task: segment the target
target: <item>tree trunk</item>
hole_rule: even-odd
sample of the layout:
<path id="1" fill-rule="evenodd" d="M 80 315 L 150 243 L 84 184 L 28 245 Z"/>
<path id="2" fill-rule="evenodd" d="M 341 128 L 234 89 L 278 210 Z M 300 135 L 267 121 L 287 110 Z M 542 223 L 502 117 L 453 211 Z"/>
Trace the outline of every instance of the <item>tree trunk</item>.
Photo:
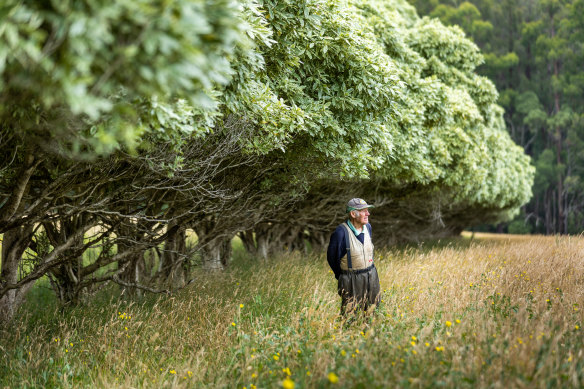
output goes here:
<path id="1" fill-rule="evenodd" d="M 6 202 L 0 209 L 0 226 L 4 226 L 14 215 L 18 210 L 23 208 L 21 202 L 23 197 L 28 190 L 28 183 L 37 166 L 40 164 L 40 160 L 36 160 L 34 154 L 30 153 L 25 157 L 25 163 L 18 175 L 14 184 L 11 195 Z M 0 232 L 5 232 L 0 228 Z"/>
<path id="2" fill-rule="evenodd" d="M 562 234 L 566 232 L 563 227 L 564 216 L 563 195 L 563 173 L 560 168 L 562 161 L 562 150 L 563 136 L 561 127 L 556 125 L 554 138 L 556 144 L 557 184 L 557 196 L 556 200 L 557 212 L 556 223 L 557 233 Z M 554 105 L 554 110 L 556 115 L 559 115 L 561 110 L 560 103 L 560 93 L 555 89 L 553 93 Z M 554 60 L 552 65 L 553 67 L 553 76 L 557 79 L 559 79 L 560 68 L 561 64 L 558 60 Z M 550 11 L 550 18 L 551 22 L 550 33 L 552 39 L 556 36 L 554 18 L 555 14 Z"/>
<path id="3" fill-rule="evenodd" d="M 222 270 L 227 267 L 232 254 L 231 242 L 232 236 L 226 236 L 222 230 L 216 228 L 218 224 L 213 220 L 208 220 L 197 223 L 195 227 L 195 231 L 198 237 L 198 241 L 197 245 L 199 249 L 203 269 L 214 271 L 218 270 Z"/>
<path id="4" fill-rule="evenodd" d="M 169 284 L 173 287 L 179 287 L 184 284 L 186 275 L 186 261 L 188 258 L 186 247 L 186 228 L 177 224 L 169 225 L 169 234 L 166 240 L 163 252 L 161 258 L 161 264 L 159 272 L 159 276 L 164 282 Z"/>
<path id="5" fill-rule="evenodd" d="M 280 254 L 284 251 L 284 247 L 290 249 L 296 236 L 284 238 L 285 234 L 289 232 L 289 228 L 281 224 L 259 224 L 255 229 L 258 252 L 261 258 L 266 259 L 272 256 Z"/>
<path id="6" fill-rule="evenodd" d="M 43 223 L 43 226 L 52 246 L 57 247 L 63 244 L 75 235 L 78 235 L 75 239 L 70 248 L 64 251 L 62 255 L 64 262 L 60 265 L 54 268 L 49 272 L 51 283 L 56 294 L 62 304 L 78 304 L 81 291 L 79 287 L 80 280 L 80 270 L 83 266 L 82 261 L 82 253 L 75 253 L 76 250 L 83 246 L 83 234 L 79 234 L 80 229 L 85 229 L 86 216 L 80 215 L 69 218 L 65 217 L 53 223 Z"/>
<path id="7" fill-rule="evenodd" d="M 269 238 L 267 233 L 264 233 L 256 232 L 257 248 L 257 254 L 264 260 L 268 258 L 270 251 L 269 242 Z"/>
<path id="8" fill-rule="evenodd" d="M 322 252 L 325 248 L 327 244 L 327 237 L 325 233 L 320 231 L 312 231 L 309 236 L 309 242 L 311 246 L 311 250 L 314 252 Z"/>
<path id="9" fill-rule="evenodd" d="M 118 237 L 117 250 L 118 254 L 128 251 L 134 251 L 121 262 L 117 266 L 124 269 L 118 275 L 120 280 L 129 285 L 141 285 L 146 282 L 147 277 L 146 270 L 145 251 L 137 246 L 143 242 L 145 233 L 152 226 L 144 221 L 139 220 L 135 223 L 118 226 Z M 124 286 L 124 290 L 132 297 L 137 297 L 141 296 L 141 291 L 138 287 Z"/>
<path id="10" fill-rule="evenodd" d="M 118 263 L 118 266 L 125 268 L 118 276 L 120 280 L 130 285 L 139 285 L 144 283 L 145 275 L 145 267 L 144 252 L 140 250 L 126 258 L 122 263 Z M 141 297 L 141 290 L 135 287 L 124 286 L 123 288 L 130 297 Z M 132 245 L 126 245 L 118 242 L 118 254 L 124 251 L 133 249 Z"/>
<path id="11" fill-rule="evenodd" d="M 216 238 L 209 240 L 204 239 L 204 237 L 199 236 L 199 242 L 203 269 L 212 271 L 223 270 L 228 266 L 232 253 L 231 242 L 231 238 Z"/>
<path id="12" fill-rule="evenodd" d="M 258 249 L 253 230 L 246 230 L 248 231 L 239 232 L 238 235 L 241 240 L 243 245 L 247 252 L 254 256 L 258 256 Z"/>
<path id="13" fill-rule="evenodd" d="M 23 255 L 28 246 L 30 245 L 33 234 L 33 226 L 23 226 L 5 232 L 3 236 L 2 247 L 2 260 L 0 276 L 0 286 L 4 286 L 18 283 L 19 266 Z M 18 308 L 22 303 L 27 291 L 33 286 L 34 282 L 31 282 L 20 288 L 8 290 L 6 294 L 0 298 L 0 323 L 5 324 L 9 322 L 14 316 Z"/>

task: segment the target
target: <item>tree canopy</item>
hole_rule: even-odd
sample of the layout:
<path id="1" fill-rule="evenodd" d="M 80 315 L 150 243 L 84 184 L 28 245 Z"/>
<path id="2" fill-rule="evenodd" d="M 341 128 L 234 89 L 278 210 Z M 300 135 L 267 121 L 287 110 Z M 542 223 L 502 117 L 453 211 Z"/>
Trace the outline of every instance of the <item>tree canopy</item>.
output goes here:
<path id="1" fill-rule="evenodd" d="M 515 0 L 500 1 L 478 0 L 459 3 L 419 0 L 411 0 L 422 14 L 437 17 L 446 24 L 458 24 L 481 48 L 485 56 L 485 62 L 477 71 L 493 80 L 500 92 L 499 103 L 505 110 L 505 123 L 514 141 L 523 147 L 532 158 L 537 169 L 533 190 L 534 196 L 508 228 L 512 232 L 563 233 L 581 233 L 584 229 L 583 167 L 582 152 L 584 135 L 582 103 L 584 87 L 581 63 L 583 59 L 584 3 L 579 0 L 558 1 L 539 0 L 519 2 Z"/>
<path id="2" fill-rule="evenodd" d="M 435 19 L 419 18 L 412 6 L 401 0 L 340 2 L 329 0 L 283 1 L 182 1 L 161 4 L 155 0 L 124 1 L 109 5 L 89 0 L 74 3 L 47 2 L 35 6 L 12 0 L 0 11 L 0 140 L 3 149 L 0 176 L 0 231 L 3 235 L 0 308 L 9 318 L 30 284 L 46 274 L 63 301 L 72 303 L 99 283 L 113 282 L 132 290 L 162 291 L 167 285 L 184 284 L 193 265 L 214 269 L 228 265 L 231 238 L 238 233 L 248 249 L 261 255 L 323 244 L 332 224 L 340 222 L 347 198 L 359 196 L 378 203 L 378 244 L 455 234 L 468 225 L 509 219 L 530 197 L 534 171 L 529 159 L 507 134 L 494 83 L 474 72 L 484 59 L 479 50 L 458 27 L 446 27 Z M 193 247 L 186 241 L 186 229 L 195 231 L 198 241 Z"/>

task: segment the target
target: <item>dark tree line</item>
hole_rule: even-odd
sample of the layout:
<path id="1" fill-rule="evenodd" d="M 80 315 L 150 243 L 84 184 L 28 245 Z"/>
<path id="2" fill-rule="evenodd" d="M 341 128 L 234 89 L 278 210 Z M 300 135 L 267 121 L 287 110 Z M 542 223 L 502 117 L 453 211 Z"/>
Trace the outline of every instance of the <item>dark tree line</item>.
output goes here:
<path id="1" fill-rule="evenodd" d="M 541 0 L 519 1 L 515 0 L 495 1 L 480 0 L 463 2 L 411 0 L 421 14 L 437 17 L 446 24 L 458 24 L 481 48 L 485 56 L 485 63 L 476 70 L 493 80 L 500 93 L 499 102 L 505 109 L 505 122 L 510 135 L 532 158 L 537 169 L 533 190 L 534 196 L 508 228 L 510 232 L 578 234 L 584 231 L 584 98 L 584 76 L 582 65 L 584 58 L 584 2 L 580 0 Z"/>

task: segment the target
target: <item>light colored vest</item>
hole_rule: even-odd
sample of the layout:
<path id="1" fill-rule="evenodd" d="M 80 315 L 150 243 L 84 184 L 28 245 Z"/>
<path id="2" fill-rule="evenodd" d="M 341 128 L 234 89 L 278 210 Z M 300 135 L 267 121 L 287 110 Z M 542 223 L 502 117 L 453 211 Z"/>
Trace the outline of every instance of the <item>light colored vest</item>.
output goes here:
<path id="1" fill-rule="evenodd" d="M 365 225 L 363 225 L 364 243 L 361 243 L 357 238 L 345 221 L 342 225 L 347 231 L 346 237 L 349 239 L 352 267 L 350 270 L 358 270 L 367 268 L 373 264 L 373 253 L 374 249 L 368 229 Z M 340 266 L 342 270 L 349 270 L 348 266 L 348 257 L 346 254 L 341 260 Z"/>

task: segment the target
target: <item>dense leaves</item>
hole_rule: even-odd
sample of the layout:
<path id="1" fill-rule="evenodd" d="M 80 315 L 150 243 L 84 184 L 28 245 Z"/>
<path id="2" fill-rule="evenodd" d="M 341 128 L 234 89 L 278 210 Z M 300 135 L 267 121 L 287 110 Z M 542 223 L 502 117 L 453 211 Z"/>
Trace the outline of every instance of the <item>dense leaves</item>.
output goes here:
<path id="1" fill-rule="evenodd" d="M 485 54 L 485 64 L 478 68 L 478 72 L 493 79 L 501 93 L 499 102 L 506 110 L 505 121 L 512 137 L 533 159 L 537 168 L 533 199 L 523 209 L 522 214 L 509 227 L 512 232 L 566 233 L 579 233 L 584 230 L 584 200 L 582 147 L 584 137 L 582 115 L 584 80 L 581 64 L 583 60 L 584 2 L 577 0 L 562 1 L 546 0 L 522 2 L 511 0 L 498 2 L 483 0 L 460 3 L 457 7 L 448 2 L 412 0 L 421 13 L 437 17 L 446 23 L 459 25 L 472 37 Z"/>
<path id="2" fill-rule="evenodd" d="M 63 2 L 26 2 L 10 0 L 3 3 L 0 14 L 0 114 L 3 123 L 9 123 L 29 144 L 33 139 L 38 146 L 47 147 L 47 141 L 56 148 L 67 146 L 75 151 L 87 143 L 96 152 L 111 151 L 119 145 L 134 145 L 146 129 L 136 116 L 135 102 L 156 96 L 160 102 L 184 97 L 195 107 L 212 110 L 216 104 L 212 88 L 228 82 L 231 71 L 228 59 L 236 43 L 243 38 L 245 26 L 237 17 L 238 5 L 227 0 L 162 2 L 154 1 L 117 1 L 106 6 L 101 1 Z M 107 115 L 107 122 L 101 121 Z"/>
<path id="3" fill-rule="evenodd" d="M 27 286 L 46 273 L 64 302 L 75 301 L 97 283 L 114 282 L 133 291 L 186 283 L 191 265 L 215 269 L 228 265 L 231 238 L 239 233 L 249 250 L 264 256 L 274 251 L 323 245 L 331 227 L 340 220 L 346 199 L 357 196 L 378 202 L 379 244 L 451 235 L 474 223 L 508 219 L 529 197 L 534 173 L 528 158 L 507 134 L 493 83 L 474 72 L 483 59 L 477 47 L 456 27 L 446 27 L 435 19 L 419 18 L 412 6 L 401 0 L 345 3 L 330 0 L 210 2 L 184 0 L 167 4 L 152 0 L 104 5 L 89 0 L 79 3 L 46 2 L 39 6 L 10 1 L 0 14 L 1 142 L 4 151 L 0 173 L 0 232 L 4 233 L 0 309 L 10 316 Z M 187 244 L 187 228 L 197 233 L 197 243 Z"/>

